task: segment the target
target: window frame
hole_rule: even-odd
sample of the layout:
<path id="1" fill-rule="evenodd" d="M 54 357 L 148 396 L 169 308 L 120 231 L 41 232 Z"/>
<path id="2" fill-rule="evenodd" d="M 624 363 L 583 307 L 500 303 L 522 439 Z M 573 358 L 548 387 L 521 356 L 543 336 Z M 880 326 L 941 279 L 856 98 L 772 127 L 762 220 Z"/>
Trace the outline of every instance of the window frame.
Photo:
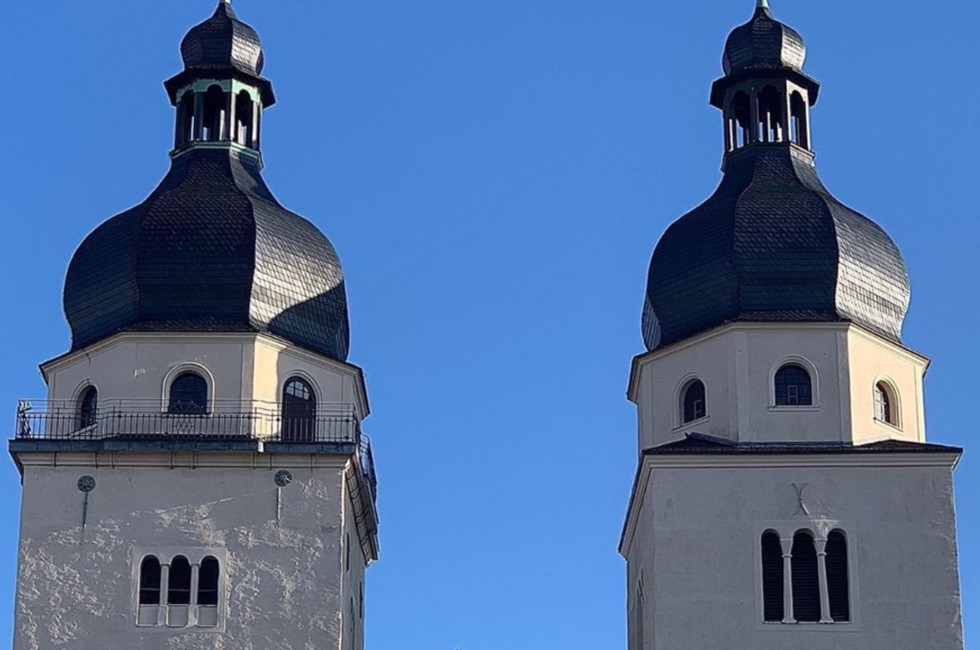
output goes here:
<path id="1" fill-rule="evenodd" d="M 708 399 L 708 391 L 706 382 L 698 375 L 693 373 L 685 376 L 679 382 L 675 391 L 674 404 L 674 429 L 683 429 L 693 425 L 703 423 L 709 419 L 710 415 L 707 409 Z M 696 383 L 700 383 L 703 388 L 702 408 L 704 412 L 699 416 L 697 416 L 690 420 L 685 420 L 686 400 L 688 392 Z"/>
<path id="2" fill-rule="evenodd" d="M 755 629 L 776 633 L 841 633 L 861 632 L 860 589 L 858 559 L 854 550 L 858 545 L 855 522 L 848 520 L 840 520 L 831 522 L 809 518 L 808 520 L 795 519 L 787 520 L 757 520 L 751 533 L 752 553 L 754 558 L 756 606 L 753 610 L 755 619 Z M 800 530 L 808 530 L 816 542 L 828 539 L 832 532 L 843 533 L 847 546 L 847 576 L 850 620 L 827 623 L 800 622 L 791 620 L 787 622 L 765 621 L 764 596 L 762 573 L 763 569 L 761 547 L 762 535 L 768 532 L 774 532 L 779 536 L 781 543 L 788 541 L 791 545 L 793 536 Z M 746 535 L 745 542 L 750 540 Z"/>
<path id="3" fill-rule="evenodd" d="M 213 414 L 215 406 L 216 384 L 214 376 L 206 366 L 195 362 L 188 362 L 175 365 L 169 370 L 163 379 L 161 394 L 161 413 L 174 416 L 208 416 Z M 173 384 L 182 376 L 188 373 L 194 373 L 203 378 L 207 387 L 207 398 L 206 407 L 203 413 L 177 412 L 170 411 L 170 395 Z"/>
<path id="4" fill-rule="evenodd" d="M 228 605 L 226 595 L 228 587 L 228 562 L 226 549 L 202 547 L 135 547 L 132 554 L 132 573 L 131 606 L 133 624 L 142 633 L 171 635 L 182 630 L 189 632 L 223 632 L 226 626 Z M 157 605 L 139 605 L 140 582 L 142 561 L 150 556 L 156 557 L 161 565 L 160 595 L 170 588 L 164 581 L 165 573 L 163 567 L 170 567 L 175 559 L 182 556 L 187 559 L 191 567 L 192 588 L 195 564 L 200 578 L 200 566 L 209 556 L 218 562 L 218 581 L 217 606 L 197 604 L 197 593 L 191 593 L 191 605 L 173 605 L 169 603 Z M 150 613 L 155 622 L 141 623 L 140 608 L 152 607 L 154 611 Z M 172 610 L 180 610 L 180 617 L 187 623 L 173 624 Z M 213 613 L 207 619 L 215 624 L 201 620 L 201 611 L 206 609 Z"/>
<path id="5" fill-rule="evenodd" d="M 820 393 L 819 389 L 820 383 L 819 373 L 815 365 L 808 358 L 798 355 L 786 355 L 777 360 L 770 368 L 768 385 L 769 395 L 769 411 L 799 412 L 815 411 L 820 409 Z M 777 404 L 776 385 L 776 378 L 779 372 L 787 366 L 798 366 L 808 374 L 810 379 L 810 387 L 811 403 L 802 405 L 785 405 Z"/>
<path id="6" fill-rule="evenodd" d="M 872 387 L 872 416 L 874 421 L 879 424 L 898 430 L 902 430 L 901 403 L 900 395 L 894 382 L 889 378 L 882 376 L 875 377 Z M 878 399 L 879 387 L 883 389 L 882 391 L 888 403 L 888 407 L 890 412 L 890 418 L 885 418 L 879 417 L 878 407 L 879 403 Z"/>

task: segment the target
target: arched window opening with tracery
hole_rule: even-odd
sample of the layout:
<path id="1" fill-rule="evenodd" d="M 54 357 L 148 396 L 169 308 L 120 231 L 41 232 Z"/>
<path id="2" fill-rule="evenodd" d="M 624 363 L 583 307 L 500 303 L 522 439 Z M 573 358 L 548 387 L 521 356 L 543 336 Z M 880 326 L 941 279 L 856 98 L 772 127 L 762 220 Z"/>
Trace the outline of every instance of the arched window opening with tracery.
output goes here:
<path id="1" fill-rule="evenodd" d="M 894 426 L 898 426 L 897 410 L 890 386 L 882 380 L 875 384 L 874 396 L 875 419 Z"/>

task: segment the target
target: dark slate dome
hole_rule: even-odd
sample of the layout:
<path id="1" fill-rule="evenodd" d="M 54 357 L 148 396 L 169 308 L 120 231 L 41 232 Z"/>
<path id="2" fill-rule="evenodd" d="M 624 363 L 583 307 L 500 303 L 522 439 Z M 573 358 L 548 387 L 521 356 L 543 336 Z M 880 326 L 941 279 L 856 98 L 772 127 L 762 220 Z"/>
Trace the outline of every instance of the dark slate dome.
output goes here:
<path id="1" fill-rule="evenodd" d="M 346 360 L 349 342 L 347 303 L 341 265 L 333 246 L 313 224 L 279 205 L 262 178 L 257 157 L 227 149 L 191 149 L 176 157 L 168 174 L 144 202 L 102 224 L 81 243 L 70 264 L 64 291 L 64 306 L 73 336 L 73 351 L 122 331 L 183 332 L 266 332 L 338 360 Z"/>
<path id="2" fill-rule="evenodd" d="M 723 58 L 723 67 L 726 75 L 736 75 L 742 72 L 785 69 L 801 71 L 805 62 L 806 50 L 803 38 L 795 30 L 773 18 L 767 3 L 763 2 L 756 10 L 751 20 L 747 23 L 738 27 L 731 32 L 726 43 Z"/>
<path id="3" fill-rule="evenodd" d="M 711 197 L 670 226 L 657 245 L 650 266 L 643 324 L 645 343 L 651 351 L 730 321 L 802 322 L 850 321 L 898 342 L 911 295 L 904 259 L 891 239 L 877 224 L 835 199 L 818 178 L 811 153 L 795 146 L 755 145 L 728 154 L 724 179 Z"/>
<path id="4" fill-rule="evenodd" d="M 264 58 L 259 37 L 256 31 L 250 26 L 238 19 L 229 1 L 222 0 L 213 15 L 207 20 L 191 29 L 184 38 L 180 50 L 186 69 L 233 69 L 256 77 L 261 74 L 264 63 Z"/>

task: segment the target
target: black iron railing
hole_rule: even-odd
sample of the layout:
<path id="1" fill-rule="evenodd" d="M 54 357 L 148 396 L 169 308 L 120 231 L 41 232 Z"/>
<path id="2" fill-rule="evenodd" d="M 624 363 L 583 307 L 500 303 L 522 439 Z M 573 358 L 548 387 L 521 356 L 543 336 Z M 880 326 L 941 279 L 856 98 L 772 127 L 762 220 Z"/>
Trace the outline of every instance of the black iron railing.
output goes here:
<path id="1" fill-rule="evenodd" d="M 361 471 L 374 499 L 377 495 L 377 480 L 371 443 L 368 437 L 361 432 L 358 418 L 352 404 L 337 404 L 319 408 L 315 411 L 291 415 L 279 405 L 257 402 L 215 401 L 207 413 L 170 412 L 160 409 L 159 403 L 131 400 L 100 403 L 90 408 L 81 408 L 75 402 L 56 402 L 36 400 L 20 400 L 16 410 L 15 439 L 25 441 L 183 440 L 208 441 L 239 441 L 258 440 L 266 442 L 306 444 L 350 444 L 356 447 Z"/>
<path id="2" fill-rule="evenodd" d="M 137 403 L 100 404 L 92 410 L 82 411 L 73 405 L 22 400 L 17 407 L 15 437 L 19 439 L 50 440 L 78 440 L 188 438 L 216 440 L 244 440 L 253 439 L 271 442 L 320 443 L 360 443 L 359 423 L 352 406 L 335 405 L 312 412 L 291 415 L 274 406 L 252 406 L 241 404 L 217 404 L 207 413 L 171 412 L 144 407 Z"/>

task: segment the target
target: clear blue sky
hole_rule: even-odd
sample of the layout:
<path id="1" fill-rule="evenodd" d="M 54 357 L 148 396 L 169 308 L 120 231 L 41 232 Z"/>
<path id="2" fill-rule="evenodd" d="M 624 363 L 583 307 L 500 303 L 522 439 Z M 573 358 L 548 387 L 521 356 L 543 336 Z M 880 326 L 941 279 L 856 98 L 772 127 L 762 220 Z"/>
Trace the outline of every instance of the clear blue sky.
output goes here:
<path id="1" fill-rule="evenodd" d="M 634 412 L 624 395 L 630 358 L 641 350 L 640 311 L 649 255 L 667 224 L 707 196 L 719 180 L 722 120 L 706 101 L 727 32 L 751 15 L 752 0 L 385 0 L 235 0 L 239 16 L 259 29 L 280 103 L 265 115 L 266 179 L 284 204 L 314 220 L 334 242 L 344 262 L 352 314 L 352 361 L 365 368 L 374 411 L 365 428 L 375 439 L 381 484 L 382 561 L 369 571 L 367 648 L 494 650 L 625 648 L 624 566 L 615 549 L 635 468 Z M 800 30 L 810 45 L 808 71 L 825 84 L 812 123 L 821 177 L 841 199 L 879 221 L 899 243 L 910 267 L 914 295 L 904 340 L 935 360 L 927 379 L 928 434 L 935 441 L 968 447 L 956 476 L 964 608 L 968 637 L 980 634 L 980 520 L 980 452 L 975 435 L 980 215 L 977 210 L 980 3 L 964 0 L 935 3 L 885 0 L 772 0 L 775 14 Z M 179 70 L 178 42 L 186 30 L 213 11 L 212 0 L 59 2 L 6 1 L 0 27 L 5 93 L 0 164 L 3 363 L 0 367 L 0 409 L 12 430 L 16 397 L 44 395 L 36 364 L 66 351 L 70 340 L 59 301 L 65 269 L 75 247 L 100 221 L 140 201 L 166 172 L 173 116 L 160 82 Z M 20 493 L 15 467 L 0 461 L 0 642 L 10 634 Z"/>

